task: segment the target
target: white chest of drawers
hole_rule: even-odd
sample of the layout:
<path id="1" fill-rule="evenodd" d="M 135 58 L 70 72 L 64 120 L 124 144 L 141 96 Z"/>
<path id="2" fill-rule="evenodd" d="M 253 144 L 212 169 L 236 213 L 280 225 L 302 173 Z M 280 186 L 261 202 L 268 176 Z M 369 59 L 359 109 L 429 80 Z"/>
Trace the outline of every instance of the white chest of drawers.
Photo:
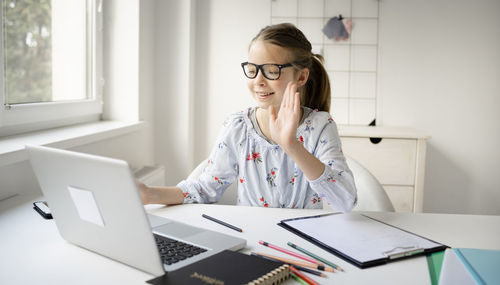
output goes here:
<path id="1" fill-rule="evenodd" d="M 426 145 L 426 141 L 430 138 L 426 134 L 410 128 L 396 127 L 383 127 L 377 126 L 373 127 L 355 126 L 339 126 L 338 128 L 342 143 L 343 152 L 351 157 L 363 165 L 377 178 L 384 188 L 392 202 L 397 212 L 422 212 L 423 204 L 423 191 L 425 167 Z"/>

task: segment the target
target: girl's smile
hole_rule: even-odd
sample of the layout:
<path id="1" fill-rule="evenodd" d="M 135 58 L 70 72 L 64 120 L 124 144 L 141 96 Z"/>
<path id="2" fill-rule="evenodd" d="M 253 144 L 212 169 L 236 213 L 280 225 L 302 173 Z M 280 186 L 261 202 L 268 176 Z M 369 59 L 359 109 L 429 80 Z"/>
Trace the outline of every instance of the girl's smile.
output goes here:
<path id="1" fill-rule="evenodd" d="M 261 100 L 268 100 L 270 96 L 274 95 L 275 93 L 276 92 L 262 91 L 255 91 L 256 97 Z"/>

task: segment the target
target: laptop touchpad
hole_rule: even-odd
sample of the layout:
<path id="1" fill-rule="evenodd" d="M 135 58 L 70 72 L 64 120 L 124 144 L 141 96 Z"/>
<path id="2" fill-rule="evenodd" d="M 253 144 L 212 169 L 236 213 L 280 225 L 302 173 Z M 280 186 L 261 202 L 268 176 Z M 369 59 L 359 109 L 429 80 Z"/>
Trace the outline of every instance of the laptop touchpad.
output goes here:
<path id="1" fill-rule="evenodd" d="M 163 235 L 181 238 L 187 237 L 204 231 L 203 229 L 197 228 L 187 225 L 180 223 L 173 222 L 168 224 L 163 225 L 153 228 L 153 232 L 158 234 Z"/>

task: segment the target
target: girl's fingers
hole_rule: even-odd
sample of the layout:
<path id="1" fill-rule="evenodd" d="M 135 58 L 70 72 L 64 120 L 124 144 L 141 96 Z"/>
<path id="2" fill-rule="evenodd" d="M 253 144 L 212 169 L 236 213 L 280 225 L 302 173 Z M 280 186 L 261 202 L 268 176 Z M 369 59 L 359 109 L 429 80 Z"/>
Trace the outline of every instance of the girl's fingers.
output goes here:
<path id="1" fill-rule="evenodd" d="M 292 110 L 292 112 L 295 108 L 295 101 L 296 97 L 295 99 L 296 95 L 295 97 L 296 92 L 292 92 L 294 93 L 290 93 L 290 107 Z"/>
<path id="2" fill-rule="evenodd" d="M 294 102 L 294 94 L 296 93 L 297 85 L 293 83 L 290 83 L 290 87 L 287 93 L 288 100 L 287 101 L 287 105 L 289 108 L 293 108 Z"/>
<path id="3" fill-rule="evenodd" d="M 283 95 L 282 100 L 280 106 L 280 110 L 285 108 L 287 104 L 287 95 L 290 85 L 290 81 L 287 85 L 287 86 Z"/>
<path id="4" fill-rule="evenodd" d="M 298 105 L 300 109 L 300 99 L 296 98 L 298 93 L 296 92 L 297 88 L 296 84 L 294 84 L 291 80 L 287 85 L 281 102 L 280 107 L 278 114 L 276 114 L 276 112 L 273 107 L 273 111 L 275 115 L 275 117 L 280 116 L 278 117 L 284 116 L 290 111 L 294 112 L 294 111 L 298 110 L 296 105 Z M 286 113 L 285 110 L 289 110 Z"/>
<path id="5" fill-rule="evenodd" d="M 288 98 L 287 93 L 288 95 L 287 89 L 283 95 L 282 101 L 281 104 L 281 108 L 279 109 L 283 109 L 287 107 L 288 103 L 287 100 L 288 102 Z"/>
<path id="6" fill-rule="evenodd" d="M 283 99 L 283 107 L 288 107 L 290 103 L 290 100 L 289 95 L 292 90 L 293 84 L 291 80 L 287 85 L 287 89 L 286 87 L 284 94 L 282 101 Z"/>
<path id="7" fill-rule="evenodd" d="M 294 98 L 294 103 L 293 108 L 295 111 L 299 111 L 300 109 L 300 93 L 298 92 L 296 92 Z"/>
<path id="8" fill-rule="evenodd" d="M 270 120 L 271 118 L 270 122 L 272 122 L 276 121 L 276 112 L 274 108 L 275 107 L 271 105 L 271 107 L 270 105 L 268 109 Z"/>

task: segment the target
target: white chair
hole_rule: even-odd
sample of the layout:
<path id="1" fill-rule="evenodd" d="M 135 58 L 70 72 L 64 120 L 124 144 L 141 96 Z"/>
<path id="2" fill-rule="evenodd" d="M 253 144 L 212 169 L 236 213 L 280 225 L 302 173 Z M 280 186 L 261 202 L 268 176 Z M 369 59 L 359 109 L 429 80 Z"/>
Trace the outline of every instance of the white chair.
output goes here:
<path id="1" fill-rule="evenodd" d="M 394 208 L 386 192 L 378 180 L 363 166 L 355 160 L 346 155 L 345 155 L 347 163 L 353 174 L 357 190 L 358 200 L 356 205 L 353 210 L 356 211 L 371 211 L 390 212 L 394 212 Z"/>
<path id="2" fill-rule="evenodd" d="M 353 173 L 357 190 L 358 198 L 358 202 L 353 210 L 358 211 L 370 211 L 393 212 L 394 208 L 384 189 L 375 177 L 363 166 L 348 156 L 346 156 L 346 160 L 349 167 Z M 237 183 L 234 183 L 228 187 L 217 204 L 234 205 L 237 203 Z M 200 176 L 207 164 L 205 160 L 197 166 L 188 177 L 187 180 L 195 179 Z"/>

